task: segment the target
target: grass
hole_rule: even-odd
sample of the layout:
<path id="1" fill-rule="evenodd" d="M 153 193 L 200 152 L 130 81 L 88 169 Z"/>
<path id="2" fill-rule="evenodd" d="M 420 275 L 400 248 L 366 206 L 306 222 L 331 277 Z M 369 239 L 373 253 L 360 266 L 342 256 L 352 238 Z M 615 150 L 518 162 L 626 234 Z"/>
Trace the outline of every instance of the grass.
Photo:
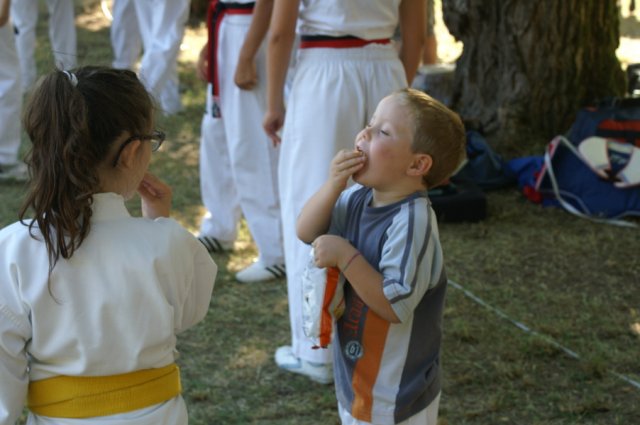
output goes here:
<path id="1" fill-rule="evenodd" d="M 440 224 L 440 231 L 450 278 L 501 312 L 539 333 L 531 335 L 450 285 L 445 313 L 443 350 L 444 382 L 439 425 L 491 424 L 633 424 L 640 418 L 640 390 L 619 378 L 620 374 L 640 382 L 638 355 L 640 343 L 640 260 L 638 254 L 638 229 L 625 229 L 583 221 L 559 210 L 543 208 L 525 201 L 515 188 L 488 193 L 488 220 L 474 224 Z M 290 340 L 285 280 L 256 285 L 240 285 L 233 280 L 234 273 L 249 263 L 257 253 L 243 222 L 233 253 L 213 256 L 220 269 L 207 319 L 178 338 L 184 390 L 192 424 L 329 425 L 338 423 L 333 389 L 279 371 L 272 360 L 275 349 Z M 179 67 L 186 111 L 172 118 L 159 117 L 159 126 L 168 133 L 168 143 L 154 158 L 151 169 L 174 187 L 174 217 L 189 229 L 196 230 L 203 212 L 198 185 L 198 147 L 200 122 L 204 99 L 204 85 L 196 79 L 190 59 L 182 59 Z M 79 64 L 109 64 L 111 56 L 107 24 L 97 10 L 95 1 L 78 1 Z M 0 189 L 0 227 L 15 221 L 25 186 L 18 184 L 1 184 Z M 52 68 L 44 18 L 40 18 L 38 62 L 41 73 Z M 579 358 L 570 357 L 549 339 L 577 353 Z M 200 27 L 189 30 L 190 37 L 202 36 Z M 140 213 L 137 201 L 128 204 L 134 214 Z"/>

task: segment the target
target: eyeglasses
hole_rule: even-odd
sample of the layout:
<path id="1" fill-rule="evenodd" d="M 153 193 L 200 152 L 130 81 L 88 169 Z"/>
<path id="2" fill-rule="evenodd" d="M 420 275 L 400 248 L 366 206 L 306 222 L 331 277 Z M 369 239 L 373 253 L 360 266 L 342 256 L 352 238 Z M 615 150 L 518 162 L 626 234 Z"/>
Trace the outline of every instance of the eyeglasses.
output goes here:
<path id="1" fill-rule="evenodd" d="M 113 166 L 116 167 L 120 156 L 125 147 L 132 142 L 136 140 L 145 141 L 149 141 L 151 144 L 151 151 L 154 152 L 158 150 L 164 141 L 166 136 L 164 132 L 158 130 L 154 130 L 152 134 L 148 135 L 134 135 L 125 140 L 120 147 L 114 160 Z"/>

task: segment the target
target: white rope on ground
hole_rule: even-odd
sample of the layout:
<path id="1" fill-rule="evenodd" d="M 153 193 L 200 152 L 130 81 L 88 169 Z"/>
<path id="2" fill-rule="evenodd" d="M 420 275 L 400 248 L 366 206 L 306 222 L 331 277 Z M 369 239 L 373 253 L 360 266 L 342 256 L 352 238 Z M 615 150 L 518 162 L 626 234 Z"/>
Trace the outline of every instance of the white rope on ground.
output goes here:
<path id="1" fill-rule="evenodd" d="M 461 291 L 466 296 L 478 304 L 484 307 L 511 323 L 524 332 L 539 338 L 560 350 L 572 358 L 580 360 L 580 356 L 574 351 L 562 345 L 550 337 L 540 333 L 530 328 L 526 325 L 510 317 L 500 309 L 492 306 L 459 284 L 451 280 L 448 280 L 448 284 L 454 288 Z M 611 374 L 638 389 L 640 389 L 640 382 L 637 381 L 625 375 L 609 370 Z"/>

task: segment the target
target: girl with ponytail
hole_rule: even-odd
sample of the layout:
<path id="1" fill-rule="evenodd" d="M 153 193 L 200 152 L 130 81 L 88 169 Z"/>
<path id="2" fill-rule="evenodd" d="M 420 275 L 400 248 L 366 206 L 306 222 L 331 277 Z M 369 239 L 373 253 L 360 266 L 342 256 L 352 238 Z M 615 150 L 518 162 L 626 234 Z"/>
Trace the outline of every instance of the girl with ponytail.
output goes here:
<path id="1" fill-rule="evenodd" d="M 29 424 L 187 424 L 186 408 L 180 393 L 180 376 L 176 363 L 176 334 L 200 322 L 207 313 L 217 267 L 201 243 L 169 216 L 172 189 L 147 171 L 152 153 L 164 142 L 164 133 L 154 130 L 154 107 L 151 97 L 133 72 L 101 67 L 85 67 L 72 71 L 53 71 L 37 83 L 25 109 L 23 125 L 33 145 L 27 157 L 31 178 L 19 222 L 0 230 L 0 423 L 15 423 L 25 405 L 30 409 Z M 124 203 L 137 193 L 141 200 L 143 217 L 131 217 Z"/>

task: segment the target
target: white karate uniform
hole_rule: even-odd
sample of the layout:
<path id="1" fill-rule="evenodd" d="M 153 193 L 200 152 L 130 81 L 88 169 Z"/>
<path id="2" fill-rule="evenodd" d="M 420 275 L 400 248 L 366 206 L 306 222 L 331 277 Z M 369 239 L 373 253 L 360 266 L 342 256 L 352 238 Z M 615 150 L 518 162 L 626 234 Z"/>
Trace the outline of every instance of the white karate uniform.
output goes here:
<path id="1" fill-rule="evenodd" d="M 207 107 L 203 117 L 201 133 L 200 170 L 201 191 L 203 202 L 208 211 L 201 224 L 200 235 L 212 236 L 222 241 L 229 242 L 236 240 L 240 212 L 244 216 L 259 253 L 259 259 L 264 265 L 282 264 L 284 260 L 277 181 L 277 168 L 279 148 L 274 146 L 262 128 L 262 119 L 265 113 L 266 97 L 266 66 L 265 47 L 264 42 L 256 56 L 258 79 L 257 85 L 251 90 L 242 90 L 235 85 L 234 76 L 240 50 L 251 22 L 252 15 L 240 15 L 228 14 L 223 17 L 219 28 L 217 60 L 221 117 L 214 117 L 212 113 L 212 84 L 207 89 Z"/>
<path id="2" fill-rule="evenodd" d="M 20 127 L 22 103 L 22 94 L 20 82 L 20 75 L 19 60 L 16 52 L 13 25 L 9 22 L 0 28 L 0 81 L 0 165 L 15 164 L 18 160 L 18 153 L 21 141 L 21 132 Z"/>
<path id="3" fill-rule="evenodd" d="M 302 274 L 310 249 L 296 237 L 295 224 L 302 207 L 327 179 L 331 160 L 340 149 L 353 149 L 356 135 L 369 121 L 379 101 L 393 91 L 407 86 L 405 72 L 393 45 L 371 44 L 361 48 L 308 48 L 299 50 L 291 92 L 288 98 L 278 173 L 283 228 L 293 355 L 308 361 L 322 363 L 331 363 L 331 350 L 313 350 L 313 341 L 304 335 L 302 317 Z M 355 36 L 367 40 L 391 38 L 398 23 L 399 0 L 301 0 L 298 28 L 298 35 Z"/>
<path id="4" fill-rule="evenodd" d="M 49 13 L 49 35 L 52 51 L 55 61 L 55 66 L 61 69 L 68 69 L 75 68 L 77 63 L 77 44 L 75 23 L 74 4 L 73 0 L 46 0 Z M 34 84 L 37 74 L 35 59 L 36 37 L 36 29 L 39 11 L 38 6 L 38 0 L 12 0 L 11 5 L 11 15 L 14 23 L 18 30 L 16 38 L 16 44 L 20 62 L 23 92 L 27 90 Z"/>
<path id="5" fill-rule="evenodd" d="M 177 61 L 186 24 L 189 14 L 190 0 L 116 0 L 116 4 L 122 1 L 132 1 L 135 7 L 135 13 L 137 18 L 139 33 L 141 37 L 144 50 L 139 70 L 139 76 L 147 89 L 154 97 L 164 112 L 169 115 L 178 112 L 182 109 L 182 102 L 180 97 Z"/>
<path id="6" fill-rule="evenodd" d="M 114 56 L 112 67 L 119 69 L 134 69 L 142 50 L 142 38 L 139 27 L 135 6 L 132 0 L 112 0 L 112 16 L 113 18 L 110 29 L 110 38 Z"/>
<path id="7" fill-rule="evenodd" d="M 217 267 L 201 243 L 175 221 L 167 218 L 150 219 L 130 217 L 121 196 L 113 193 L 95 194 L 90 233 L 70 260 L 59 259 L 48 280 L 49 261 L 44 243 L 31 237 L 27 226 L 18 222 L 0 230 L 0 375 L 0 424 L 13 424 L 22 412 L 29 382 L 61 375 L 78 376 L 107 376 L 169 365 L 177 358 L 175 335 L 203 320 L 208 310 Z M 187 411 L 182 397 L 178 396 L 164 403 L 122 414 L 88 419 L 80 422 L 104 425 L 165 425 L 187 424 Z M 30 414 L 27 424 L 68 425 L 79 423 L 77 419 L 49 418 Z"/>

